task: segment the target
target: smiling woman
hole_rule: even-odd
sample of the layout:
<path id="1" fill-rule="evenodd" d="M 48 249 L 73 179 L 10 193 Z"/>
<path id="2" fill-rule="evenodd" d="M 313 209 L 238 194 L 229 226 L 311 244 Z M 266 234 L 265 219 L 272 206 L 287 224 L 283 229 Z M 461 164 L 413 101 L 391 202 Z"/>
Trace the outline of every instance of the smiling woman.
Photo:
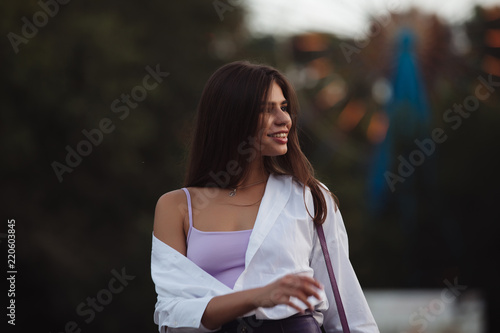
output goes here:
<path id="1" fill-rule="evenodd" d="M 353 332 L 379 332 L 348 258 L 347 237 L 335 197 L 316 179 L 310 163 L 300 149 L 295 119 L 299 108 L 295 92 L 285 77 L 273 67 L 235 61 L 218 69 L 207 82 L 198 107 L 198 116 L 184 188 L 166 193 L 158 201 L 155 214 L 152 257 L 152 275 L 158 295 L 154 318 L 161 332 L 251 332 L 260 333 L 282 332 L 319 333 L 321 324 L 327 333 L 341 331 L 341 325 L 322 251 L 314 225 L 322 225 L 327 235 L 327 247 L 333 258 L 340 291 L 345 297 L 344 306 Z"/>
<path id="2" fill-rule="evenodd" d="M 261 151 L 264 156 L 275 156 L 284 155 L 287 151 L 288 134 L 292 123 L 290 116 L 287 111 L 288 102 L 283 95 L 282 89 L 280 87 L 276 82 L 273 82 L 267 103 L 265 105 L 265 112 L 261 113 L 260 121 L 261 131 L 266 135 L 262 136 Z"/>

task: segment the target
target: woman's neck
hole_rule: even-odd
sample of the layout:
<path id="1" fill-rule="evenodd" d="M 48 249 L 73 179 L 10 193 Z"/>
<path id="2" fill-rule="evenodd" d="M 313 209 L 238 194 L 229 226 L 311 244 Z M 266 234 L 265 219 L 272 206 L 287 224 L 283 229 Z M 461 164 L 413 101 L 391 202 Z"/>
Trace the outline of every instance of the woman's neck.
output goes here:
<path id="1" fill-rule="evenodd" d="M 248 185 L 260 182 L 265 182 L 270 174 L 265 170 L 263 162 L 261 159 L 256 158 L 249 166 L 249 170 L 247 175 L 243 178 L 240 184 L 238 184 L 238 187 L 248 186 Z"/>

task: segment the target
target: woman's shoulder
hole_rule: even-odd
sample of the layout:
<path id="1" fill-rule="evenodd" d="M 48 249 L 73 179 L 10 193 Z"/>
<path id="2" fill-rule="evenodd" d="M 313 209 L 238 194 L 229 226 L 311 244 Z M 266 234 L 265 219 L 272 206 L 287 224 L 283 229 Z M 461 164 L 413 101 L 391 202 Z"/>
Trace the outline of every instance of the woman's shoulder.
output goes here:
<path id="1" fill-rule="evenodd" d="M 175 249 L 182 254 L 185 255 L 186 251 L 185 236 L 187 209 L 186 196 L 181 188 L 161 195 L 156 204 L 153 230 L 155 237 Z"/>
<path id="2" fill-rule="evenodd" d="M 159 197 L 156 204 L 155 211 L 155 220 L 159 220 L 161 224 L 168 223 L 168 224 L 173 223 L 178 224 L 172 221 L 178 221 L 182 223 L 187 215 L 188 211 L 188 207 L 187 202 L 186 195 L 182 189 L 177 189 L 165 193 Z"/>
<path id="3" fill-rule="evenodd" d="M 186 195 L 183 189 L 178 189 L 167 192 L 160 196 L 157 202 L 157 208 L 166 208 L 174 206 L 174 207 L 178 207 L 178 206 L 186 203 Z"/>
<path id="4" fill-rule="evenodd" d="M 312 202 L 312 196 L 313 194 L 310 187 L 308 185 L 304 185 L 301 181 L 296 178 L 290 175 L 289 178 L 284 180 L 292 182 L 292 193 L 298 196 L 300 196 L 306 199 L 306 202 Z M 335 197 L 328 187 L 321 181 L 316 179 L 318 188 L 323 195 L 328 205 L 330 203 L 335 206 L 337 205 Z"/>

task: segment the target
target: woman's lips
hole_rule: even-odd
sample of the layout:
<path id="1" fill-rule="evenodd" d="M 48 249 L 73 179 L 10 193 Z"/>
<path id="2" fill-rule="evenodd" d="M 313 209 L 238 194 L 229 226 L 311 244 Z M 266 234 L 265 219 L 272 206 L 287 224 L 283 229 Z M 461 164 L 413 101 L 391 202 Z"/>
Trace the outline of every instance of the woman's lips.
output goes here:
<path id="1" fill-rule="evenodd" d="M 287 139 L 288 133 L 286 132 L 278 132 L 280 133 L 269 134 L 268 136 L 272 138 L 272 139 L 281 144 L 286 144 L 288 141 L 288 137 Z"/>

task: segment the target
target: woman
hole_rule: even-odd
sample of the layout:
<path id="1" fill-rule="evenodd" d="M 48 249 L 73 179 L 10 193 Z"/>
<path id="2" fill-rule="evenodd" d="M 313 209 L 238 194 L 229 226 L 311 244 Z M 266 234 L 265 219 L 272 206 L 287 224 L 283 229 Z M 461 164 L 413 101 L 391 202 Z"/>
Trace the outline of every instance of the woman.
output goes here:
<path id="1" fill-rule="evenodd" d="M 324 259 L 313 223 L 323 224 L 329 249 L 351 332 L 379 332 L 374 321 L 348 258 L 347 237 L 344 225 L 333 196 L 313 175 L 313 169 L 300 149 L 295 121 L 298 109 L 296 94 L 284 76 L 271 67 L 235 61 L 218 69 L 207 82 L 199 106 L 196 126 L 184 188 L 164 194 L 158 201 L 155 213 L 152 258 L 152 275 L 158 295 L 154 318 L 161 332 L 257 332 L 320 332 L 321 324 L 327 332 L 339 332 L 341 328 Z"/>

